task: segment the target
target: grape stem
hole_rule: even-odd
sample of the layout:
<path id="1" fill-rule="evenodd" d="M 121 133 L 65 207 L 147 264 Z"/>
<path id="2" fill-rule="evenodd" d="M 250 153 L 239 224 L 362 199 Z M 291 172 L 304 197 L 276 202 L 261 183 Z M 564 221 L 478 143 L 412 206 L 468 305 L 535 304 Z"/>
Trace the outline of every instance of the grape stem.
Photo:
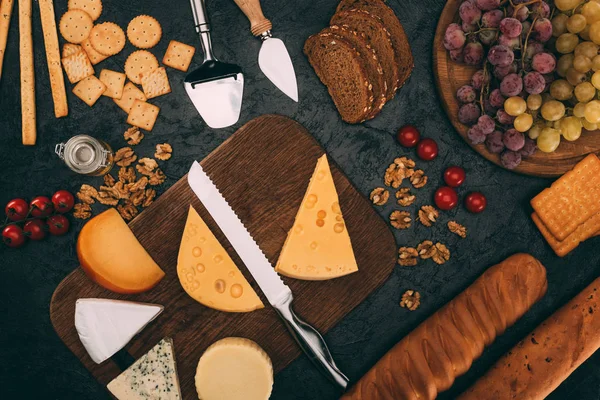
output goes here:
<path id="1" fill-rule="evenodd" d="M 531 24 L 530 28 L 527 34 L 524 42 L 521 47 L 522 47 L 521 59 L 522 69 L 524 72 L 525 70 L 525 64 L 526 52 L 529 38 L 531 33 L 538 18 L 538 16 L 536 16 Z"/>
<path id="2" fill-rule="evenodd" d="M 523 3 L 516 5 L 511 1 L 513 0 L 509 0 L 509 1 L 511 5 L 514 9 L 512 17 L 515 18 L 519 10 L 523 7 L 533 4 L 541 2 L 541 0 L 532 0 L 528 2 Z"/>
<path id="3" fill-rule="evenodd" d="M 480 107 L 482 112 L 481 113 L 482 115 L 486 114 L 484 104 L 484 92 L 487 92 L 489 88 L 489 84 L 491 79 L 487 79 L 487 83 L 486 81 L 487 73 L 487 69 L 488 61 L 484 62 L 483 75 L 483 81 L 480 93 Z"/>

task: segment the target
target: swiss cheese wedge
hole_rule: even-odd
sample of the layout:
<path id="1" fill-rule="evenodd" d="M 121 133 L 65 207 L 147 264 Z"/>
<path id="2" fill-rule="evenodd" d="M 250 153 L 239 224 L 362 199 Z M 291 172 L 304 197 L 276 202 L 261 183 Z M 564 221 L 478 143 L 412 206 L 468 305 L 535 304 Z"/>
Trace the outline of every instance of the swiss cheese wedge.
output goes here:
<path id="1" fill-rule="evenodd" d="M 109 290 L 120 293 L 138 293 L 146 291 L 158 284 L 165 274 L 150 256 L 138 241 L 116 209 L 111 208 L 87 222 L 80 232 L 77 243 L 77 252 L 81 267 L 92 280 Z"/>
<path id="2" fill-rule="evenodd" d="M 263 303 L 249 284 L 228 254 L 194 208 L 190 206 L 188 216 L 179 250 L 177 271 L 180 282 L 185 291 L 195 300 L 208 307 L 222 311 L 231 312 L 248 312 L 265 307 Z"/>
<path id="3" fill-rule="evenodd" d="M 289 232 L 276 266 L 276 271 L 283 275 L 294 278 L 308 280 L 325 280 L 346 275 L 358 270 L 349 235 L 346 228 L 334 182 L 326 155 L 323 155 L 318 161 L 314 172 L 292 228 Z"/>

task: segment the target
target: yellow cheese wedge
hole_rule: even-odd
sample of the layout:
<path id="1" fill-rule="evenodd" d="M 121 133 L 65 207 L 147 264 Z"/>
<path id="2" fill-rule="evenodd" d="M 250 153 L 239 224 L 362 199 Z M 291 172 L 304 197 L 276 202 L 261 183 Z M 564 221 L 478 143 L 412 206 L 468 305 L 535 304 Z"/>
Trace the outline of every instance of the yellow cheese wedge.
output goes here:
<path id="1" fill-rule="evenodd" d="M 308 280 L 326 280 L 346 275 L 358 270 L 349 235 L 345 225 L 336 190 L 326 154 L 318 160 L 318 162 L 303 200 L 298 211 L 293 227 L 289 232 L 276 266 L 276 271 L 283 275 L 294 278 Z"/>
<path id="2" fill-rule="evenodd" d="M 259 345 L 248 339 L 233 337 L 229 337 L 216 342 L 209 347 L 201 357 L 198 363 L 195 379 L 199 400 L 267 400 L 271 394 L 273 382 L 273 370 L 270 358 Z"/>
<path id="3" fill-rule="evenodd" d="M 194 208 L 190 206 L 188 216 L 179 251 L 177 271 L 180 282 L 185 291 L 194 299 L 207 307 L 228 312 L 248 312 L 265 307 L 260 299 L 224 249 Z"/>

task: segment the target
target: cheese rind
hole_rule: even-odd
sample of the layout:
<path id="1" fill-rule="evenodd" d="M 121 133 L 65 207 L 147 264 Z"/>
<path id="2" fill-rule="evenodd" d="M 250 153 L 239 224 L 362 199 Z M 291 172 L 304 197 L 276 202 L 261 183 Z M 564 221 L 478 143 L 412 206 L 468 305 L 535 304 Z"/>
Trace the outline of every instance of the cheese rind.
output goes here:
<path id="1" fill-rule="evenodd" d="M 280 274 L 294 278 L 308 280 L 321 280 L 330 279 L 346 275 L 354 272 L 358 269 L 351 243 L 339 203 L 339 199 L 326 155 L 323 155 L 318 161 L 293 225 L 289 232 L 283 247 L 275 269 Z"/>
<path id="2" fill-rule="evenodd" d="M 194 208 L 190 206 L 186 223 L 182 237 L 178 259 L 177 271 L 180 282 L 185 291 L 195 300 L 208 307 L 222 311 L 231 312 L 248 312 L 265 307 L 263 303 L 225 250 Z"/>

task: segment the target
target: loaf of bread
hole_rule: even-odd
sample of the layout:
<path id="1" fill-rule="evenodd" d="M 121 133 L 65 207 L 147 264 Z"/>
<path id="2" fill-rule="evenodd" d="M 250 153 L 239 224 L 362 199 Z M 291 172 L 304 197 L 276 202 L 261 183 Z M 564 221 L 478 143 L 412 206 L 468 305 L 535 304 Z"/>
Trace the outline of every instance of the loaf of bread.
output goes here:
<path id="1" fill-rule="evenodd" d="M 500 399 L 544 399 L 580 365 L 600 347 L 600 277 L 564 306 L 553 314 L 498 361 L 491 369 L 460 397 L 461 400 Z"/>
<path id="2" fill-rule="evenodd" d="M 527 254 L 516 254 L 489 269 L 463 292 L 426 320 L 397 344 L 343 396 L 343 400 L 416 400 L 435 399 L 439 393 L 450 388 L 456 377 L 465 373 L 488 345 L 519 318 L 545 294 L 547 288 L 546 271 L 539 261 Z M 489 399 L 485 396 L 478 399 Z"/>

